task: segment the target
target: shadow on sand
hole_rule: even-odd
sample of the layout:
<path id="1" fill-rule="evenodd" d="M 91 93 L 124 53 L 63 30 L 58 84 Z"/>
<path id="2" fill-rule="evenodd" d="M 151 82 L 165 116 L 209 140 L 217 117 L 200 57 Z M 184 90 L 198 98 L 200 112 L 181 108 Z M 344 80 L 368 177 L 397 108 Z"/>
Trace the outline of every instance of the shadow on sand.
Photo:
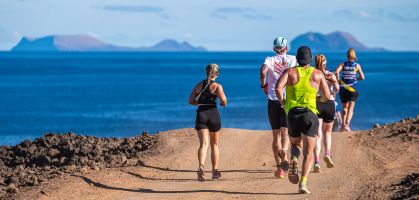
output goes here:
<path id="1" fill-rule="evenodd" d="M 240 169 L 238 170 L 220 170 L 221 172 L 234 173 L 270 173 L 272 172 L 273 174 L 273 170 L 250 170 Z M 196 170 L 189 170 L 175 169 L 165 168 L 153 166 L 148 165 L 144 164 L 142 164 L 141 167 L 149 168 L 158 170 L 174 172 L 196 172 Z M 212 172 L 210 171 L 205 171 L 208 172 Z"/>
<path id="2" fill-rule="evenodd" d="M 174 179 L 156 178 L 146 177 L 136 173 L 128 171 L 121 171 L 123 172 L 138 178 L 147 180 L 156 181 L 167 181 L 182 182 L 193 181 L 197 181 L 197 179 Z M 239 179 L 235 178 L 237 179 L 218 179 L 216 180 L 208 179 L 205 181 L 230 181 L 247 180 L 245 179 Z M 262 177 L 260 178 L 254 178 L 258 180 L 262 180 L 264 179 L 266 180 L 271 179 L 277 179 L 273 177 Z M 196 171 L 191 171 L 194 172 Z"/>
<path id="3" fill-rule="evenodd" d="M 111 190 L 117 190 L 131 192 L 147 193 L 164 194 L 170 194 L 175 193 L 173 194 L 186 193 L 200 193 L 204 192 L 217 193 L 229 194 L 248 195 L 294 195 L 299 193 L 267 193 L 259 192 L 261 193 L 255 192 L 244 192 L 236 191 L 236 192 L 221 190 L 175 190 L 171 191 L 157 190 L 142 188 L 135 189 L 123 188 L 108 186 L 107 185 L 96 182 L 86 177 L 82 176 L 79 176 L 73 175 L 82 179 L 87 183 L 93 185 L 93 186 Z"/>

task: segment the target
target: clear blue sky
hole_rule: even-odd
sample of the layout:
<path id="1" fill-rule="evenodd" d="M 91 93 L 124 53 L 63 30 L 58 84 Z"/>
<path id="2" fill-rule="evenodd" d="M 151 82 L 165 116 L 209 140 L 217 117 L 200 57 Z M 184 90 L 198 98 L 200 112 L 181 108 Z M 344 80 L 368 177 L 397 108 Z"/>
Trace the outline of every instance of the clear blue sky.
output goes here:
<path id="1" fill-rule="evenodd" d="M 0 0 L 0 50 L 8 50 L 16 44 L 22 36 L 38 37 L 53 34 L 90 34 L 108 43 L 127 46 L 150 46 L 164 39 L 171 38 L 180 41 L 186 40 L 194 45 L 202 45 L 211 50 L 270 51 L 273 38 L 280 34 L 291 40 L 300 34 L 310 31 L 325 33 L 336 31 L 347 31 L 369 47 L 382 47 L 393 50 L 411 50 L 419 51 L 419 0 L 402 0 L 398 1 L 390 0 L 327 0 L 323 1 L 301 0 L 290 1 L 270 0 L 248 0 L 148 0 Z"/>

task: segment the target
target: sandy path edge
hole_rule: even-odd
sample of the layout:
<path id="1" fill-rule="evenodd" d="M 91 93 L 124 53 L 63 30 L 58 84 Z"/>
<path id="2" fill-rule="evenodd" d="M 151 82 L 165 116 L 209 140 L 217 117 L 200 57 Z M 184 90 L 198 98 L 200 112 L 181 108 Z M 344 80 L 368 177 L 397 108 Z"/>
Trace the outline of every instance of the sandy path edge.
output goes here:
<path id="1" fill-rule="evenodd" d="M 369 138 L 366 136 L 367 132 L 333 133 L 333 143 L 332 154 L 336 167 L 328 170 L 322 162 L 322 173 L 318 174 L 311 173 L 309 177 L 309 189 L 314 193 L 309 195 L 296 194 L 298 186 L 292 184 L 286 179 L 277 179 L 273 177 L 274 163 L 271 150 L 271 132 L 235 129 L 222 129 L 220 145 L 220 169 L 223 174 L 222 179 L 217 181 L 209 180 L 203 183 L 196 182 L 196 173 L 197 163 L 196 152 L 198 144 L 196 133 L 193 129 L 180 129 L 160 133 L 158 147 L 143 158 L 144 166 L 107 169 L 99 171 L 89 171 L 83 174 L 67 175 L 61 178 L 52 180 L 47 184 L 32 189 L 15 197 L 19 199 L 199 199 L 325 199 L 354 199 L 377 198 L 382 197 L 370 190 L 378 190 L 383 185 L 402 177 L 408 173 L 418 171 L 417 159 L 412 165 L 392 165 L 389 157 L 381 153 L 385 147 L 381 149 L 369 144 Z M 400 155 L 399 161 L 408 160 L 409 156 L 417 154 L 418 148 L 414 148 L 406 154 Z M 210 155 L 208 152 L 206 166 L 206 177 L 210 179 Z M 386 172 L 391 170 L 399 172 L 387 177 Z M 377 176 L 382 177 L 382 180 L 377 180 Z M 395 155 L 398 150 L 394 150 Z"/>

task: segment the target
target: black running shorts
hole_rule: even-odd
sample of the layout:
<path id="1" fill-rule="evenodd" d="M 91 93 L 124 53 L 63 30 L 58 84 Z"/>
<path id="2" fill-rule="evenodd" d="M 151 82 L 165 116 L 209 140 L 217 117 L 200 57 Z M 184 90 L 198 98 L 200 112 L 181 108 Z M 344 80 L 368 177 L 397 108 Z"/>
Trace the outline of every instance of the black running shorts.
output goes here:
<path id="1" fill-rule="evenodd" d="M 342 103 L 346 103 L 350 101 L 351 101 L 355 102 L 357 99 L 359 95 L 358 91 L 356 89 L 355 92 L 348 91 L 348 90 L 343 87 L 340 87 L 339 94 L 340 98 Z"/>
<path id="2" fill-rule="evenodd" d="M 291 109 L 288 113 L 288 125 L 289 123 L 288 132 L 289 136 L 294 138 L 301 137 L 301 134 L 303 134 L 310 137 L 315 137 L 317 134 L 319 127 L 319 123 L 317 115 L 315 114 L 310 110 L 306 108 L 303 108 L 298 107 Z"/>
<path id="3" fill-rule="evenodd" d="M 317 101 L 317 110 L 319 111 L 318 118 L 324 119 L 322 120 L 326 123 L 328 123 L 333 122 L 335 115 L 335 102 L 332 100 L 330 100 L 325 103 L 323 103 L 319 101 Z"/>
<path id="4" fill-rule="evenodd" d="M 279 102 L 280 101 L 268 100 L 268 115 L 270 123 L 272 129 L 279 129 L 282 127 L 287 128 L 286 112 L 285 112 L 284 108 L 282 108 Z"/>
<path id="5" fill-rule="evenodd" d="M 196 118 L 195 129 L 198 131 L 202 129 L 209 129 L 210 132 L 216 132 L 220 130 L 221 128 L 221 122 L 220 115 L 217 108 L 210 108 L 208 109 L 198 109 L 197 112 Z"/>

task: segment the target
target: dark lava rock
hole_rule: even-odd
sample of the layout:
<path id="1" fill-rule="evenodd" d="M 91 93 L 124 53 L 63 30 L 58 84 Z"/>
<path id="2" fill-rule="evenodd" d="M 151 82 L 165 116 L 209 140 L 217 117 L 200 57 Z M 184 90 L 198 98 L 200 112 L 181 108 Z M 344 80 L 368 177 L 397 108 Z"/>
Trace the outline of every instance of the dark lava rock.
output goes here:
<path id="1" fill-rule="evenodd" d="M 399 138 L 403 141 L 410 141 L 419 142 L 419 120 L 417 117 L 416 119 L 410 118 L 405 118 L 407 119 L 400 120 L 400 122 L 391 123 L 381 127 L 376 127 L 379 129 L 385 129 L 391 133 L 392 134 L 388 137 L 395 137 Z"/>
<path id="2" fill-rule="evenodd" d="M 35 186 L 52 178 L 60 176 L 64 173 L 85 172 L 89 169 L 99 170 L 105 168 L 135 165 L 140 162 L 139 157 L 143 152 L 152 148 L 157 141 L 157 136 L 146 133 L 132 138 L 102 138 L 78 135 L 70 132 L 66 134 L 47 133 L 43 137 L 35 139 L 33 142 L 26 140 L 15 146 L 0 146 L 0 199 L 9 198 L 15 193 L 19 192 L 24 187 Z"/>
<path id="3" fill-rule="evenodd" d="M 394 195 L 390 198 L 394 200 L 415 199 L 419 199 L 419 173 L 412 173 L 411 175 L 407 175 L 406 177 L 402 179 L 400 183 L 390 186 L 390 190 L 394 190 Z"/>

